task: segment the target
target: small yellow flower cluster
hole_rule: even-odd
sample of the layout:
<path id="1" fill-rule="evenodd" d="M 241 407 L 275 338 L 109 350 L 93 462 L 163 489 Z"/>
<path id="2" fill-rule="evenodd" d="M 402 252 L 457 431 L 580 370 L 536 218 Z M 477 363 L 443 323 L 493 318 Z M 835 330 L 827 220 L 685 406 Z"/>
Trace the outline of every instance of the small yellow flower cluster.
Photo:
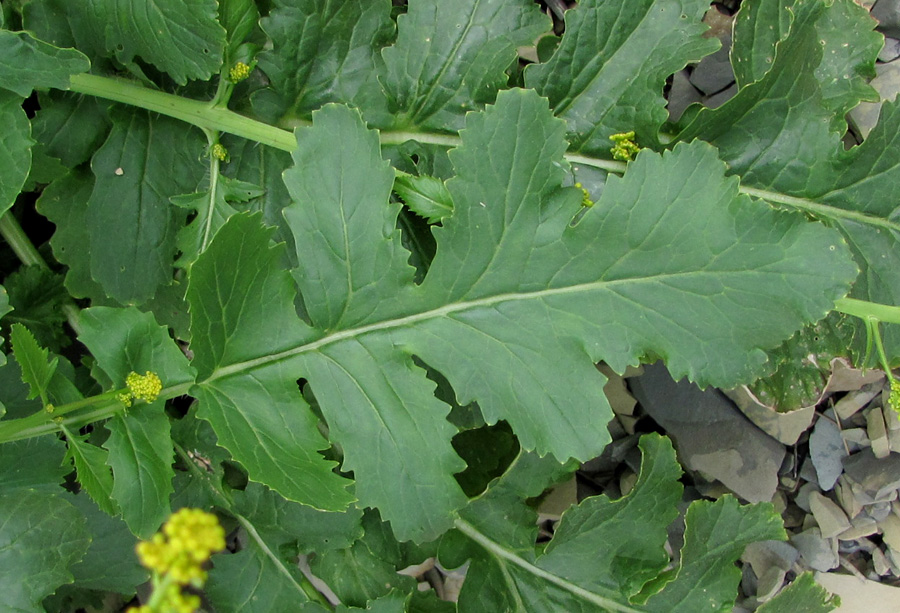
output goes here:
<path id="1" fill-rule="evenodd" d="M 154 373 L 148 370 L 143 376 L 132 371 L 126 378 L 126 383 L 127 391 L 123 392 L 118 395 L 118 399 L 126 406 L 131 406 L 133 400 L 143 400 L 149 403 L 156 400 L 162 388 L 162 383 L 159 377 Z"/>
<path id="2" fill-rule="evenodd" d="M 207 577 L 201 565 L 215 552 L 225 548 L 224 532 L 215 515 L 198 509 L 183 508 L 172 515 L 164 526 L 162 533 L 158 533 L 150 540 L 138 544 L 137 551 L 143 565 L 160 574 L 166 574 L 179 584 L 201 585 Z"/>
<path id="3" fill-rule="evenodd" d="M 629 161 L 633 160 L 635 155 L 640 151 L 640 147 L 634 142 L 635 136 L 635 131 L 630 131 L 625 133 L 613 134 L 608 138 L 616 144 L 610 150 L 615 160 L 625 161 Z"/>
<path id="4" fill-rule="evenodd" d="M 576 181 L 575 187 L 582 190 L 582 203 L 581 203 L 583 207 L 592 207 L 595 203 L 591 198 L 589 193 L 587 189 L 583 187 L 582 183 Z"/>
<path id="5" fill-rule="evenodd" d="M 238 62 L 229 70 L 229 78 L 233 83 L 237 83 L 243 81 L 250 75 L 251 67 L 247 64 L 243 62 Z"/>
<path id="6" fill-rule="evenodd" d="M 150 540 L 139 543 L 136 549 L 140 562 L 154 573 L 154 588 L 162 593 L 154 593 L 148 605 L 130 609 L 128 613 L 156 613 L 160 611 L 171 611 L 175 613 L 191 613 L 201 606 L 199 597 L 182 591 L 183 586 L 202 587 L 207 577 L 203 565 L 213 553 L 225 549 L 225 534 L 215 515 L 199 509 L 182 508 L 171 516 L 160 533 L 155 534 Z"/>
<path id="7" fill-rule="evenodd" d="M 900 382 L 892 376 L 890 378 L 890 388 L 889 405 L 900 415 Z"/>
<path id="8" fill-rule="evenodd" d="M 217 143 L 212 146 L 211 151 L 211 155 L 221 161 L 227 161 L 228 157 L 229 157 L 227 149 L 222 145 Z"/>

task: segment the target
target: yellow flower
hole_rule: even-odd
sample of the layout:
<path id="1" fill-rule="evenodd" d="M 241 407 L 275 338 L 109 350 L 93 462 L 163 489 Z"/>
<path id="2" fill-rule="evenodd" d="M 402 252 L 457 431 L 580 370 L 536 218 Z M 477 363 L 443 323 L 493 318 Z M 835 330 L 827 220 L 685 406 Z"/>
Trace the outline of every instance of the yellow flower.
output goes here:
<path id="1" fill-rule="evenodd" d="M 249 75 L 251 71 L 251 67 L 247 64 L 243 62 L 238 62 L 229 70 L 229 78 L 233 83 L 237 83 L 246 79 Z"/>
<path id="2" fill-rule="evenodd" d="M 629 161 L 633 160 L 635 155 L 640 151 L 640 147 L 634 142 L 635 134 L 634 130 L 625 133 L 613 134 L 608 138 L 616 144 L 610 150 L 614 159 L 624 161 Z"/>
<path id="3" fill-rule="evenodd" d="M 126 378 L 126 385 L 131 398 L 135 399 L 144 400 L 149 403 L 156 400 L 162 388 L 162 384 L 160 378 L 154 373 L 148 370 L 143 377 L 135 372 L 131 372 Z M 120 400 L 124 400 L 120 394 Z M 130 402 L 125 405 L 129 406 Z"/>
<path id="4" fill-rule="evenodd" d="M 158 613 L 162 611 L 178 613 L 191 613 L 200 607 L 200 597 L 182 591 L 183 586 L 202 587 L 207 577 L 203 565 L 213 553 L 225 548 L 225 534 L 215 515 L 199 509 L 182 508 L 170 516 L 163 528 L 148 541 L 141 542 L 135 547 L 141 563 L 153 572 L 154 593 L 148 605 L 131 609 L 128 613 Z"/>

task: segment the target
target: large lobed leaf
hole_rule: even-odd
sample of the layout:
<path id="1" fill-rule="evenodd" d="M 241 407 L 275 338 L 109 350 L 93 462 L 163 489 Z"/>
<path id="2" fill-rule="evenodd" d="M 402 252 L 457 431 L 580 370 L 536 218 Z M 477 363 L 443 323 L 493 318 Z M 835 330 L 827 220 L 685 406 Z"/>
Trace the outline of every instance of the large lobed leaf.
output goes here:
<path id="1" fill-rule="evenodd" d="M 556 115 L 567 120 L 568 136 L 573 150 L 609 158 L 610 134 L 635 131 L 640 142 L 647 146 L 657 143 L 657 131 L 667 116 L 662 92 L 665 81 L 672 73 L 716 50 L 719 45 L 717 39 L 700 37 L 706 28 L 698 22 L 710 4 L 704 0 L 631 0 L 627 2 L 605 2 L 601 0 L 582 0 L 566 14 L 566 32 L 554 54 L 547 62 L 526 68 L 526 85 L 548 97 Z"/>
<path id="2" fill-rule="evenodd" d="M 700 384 L 735 385 L 765 359 L 765 351 L 805 323 L 821 318 L 848 289 L 856 270 L 837 232 L 778 212 L 737 193 L 737 179 L 727 179 L 713 149 L 702 143 L 680 145 L 664 155 L 643 151 L 622 179 L 611 179 L 596 205 L 574 225 L 569 223 L 580 209 L 580 192 L 559 187 L 565 173 L 564 122 L 552 117 L 546 102 L 530 90 L 501 92 L 496 105 L 468 117 L 460 148 L 450 154 L 458 176 L 449 182 L 455 213 L 436 232 L 438 251 L 423 285 L 417 287 L 394 228 L 398 205 L 386 205 L 392 174 L 380 158 L 374 133 L 366 131 L 357 112 L 332 105 L 313 115 L 313 127 L 300 132 L 294 167 L 284 178 L 296 202 L 286 213 L 302 263 L 295 276 L 312 328 L 295 317 L 292 290 L 254 217 L 231 217 L 193 268 L 189 293 L 202 417 L 210 419 L 222 443 L 248 468 L 252 479 L 265 482 L 288 498 L 323 508 L 339 508 L 348 499 L 318 452 L 324 447 L 294 382 L 307 378 L 329 426 L 331 437 L 344 451 L 344 470 L 353 470 L 361 503 L 379 508 L 400 539 L 427 540 L 449 527 L 450 513 L 465 500 L 450 476 L 463 466 L 448 444 L 453 430 L 413 354 L 445 374 L 462 403 L 477 399 L 487 421 L 508 420 L 524 447 L 562 459 L 594 457 L 609 440 L 605 425 L 611 416 L 594 363 L 603 359 L 619 370 L 647 355 L 664 356 L 676 376 L 688 375 Z"/>

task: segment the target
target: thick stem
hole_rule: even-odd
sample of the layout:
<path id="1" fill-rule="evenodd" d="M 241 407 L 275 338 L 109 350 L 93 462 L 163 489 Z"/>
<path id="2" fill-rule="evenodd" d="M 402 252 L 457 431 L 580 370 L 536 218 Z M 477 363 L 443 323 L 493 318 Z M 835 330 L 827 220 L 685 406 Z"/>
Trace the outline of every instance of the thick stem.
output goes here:
<path id="1" fill-rule="evenodd" d="M 859 300 L 851 298 L 843 298 L 835 301 L 835 310 L 847 314 L 863 319 L 874 319 L 881 322 L 889 323 L 900 324 L 900 307 Z"/>

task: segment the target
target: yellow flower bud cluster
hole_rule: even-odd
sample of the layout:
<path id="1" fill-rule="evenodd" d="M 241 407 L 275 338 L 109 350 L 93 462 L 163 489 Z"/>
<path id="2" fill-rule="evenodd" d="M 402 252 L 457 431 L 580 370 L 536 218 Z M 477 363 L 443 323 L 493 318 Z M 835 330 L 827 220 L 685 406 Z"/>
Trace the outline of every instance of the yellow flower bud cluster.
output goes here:
<path id="1" fill-rule="evenodd" d="M 890 388 L 889 405 L 900 415 L 900 382 L 892 376 L 890 378 Z"/>
<path id="2" fill-rule="evenodd" d="M 238 62 L 229 70 L 229 78 L 233 83 L 237 83 L 243 81 L 250 75 L 251 67 L 247 64 L 243 62 Z"/>
<path id="3" fill-rule="evenodd" d="M 127 390 L 118 395 L 118 399 L 127 406 L 131 406 L 133 400 L 143 400 L 149 403 L 155 401 L 162 389 L 162 383 L 159 377 L 154 373 L 148 370 L 143 376 L 132 371 L 126 378 L 126 384 Z"/>
<path id="4" fill-rule="evenodd" d="M 576 182 L 574 187 L 581 189 L 582 193 L 582 203 L 581 203 L 583 207 L 591 207 L 596 203 L 591 199 L 589 191 L 579 182 Z"/>
<path id="5" fill-rule="evenodd" d="M 610 150 L 614 159 L 622 161 L 629 161 L 633 160 L 635 155 L 640 151 L 640 147 L 634 142 L 635 136 L 635 131 L 630 131 L 625 133 L 613 134 L 609 138 L 615 145 Z"/>
<path id="6" fill-rule="evenodd" d="M 207 577 L 203 565 L 213 553 L 225 549 L 225 534 L 215 515 L 199 509 L 183 508 L 171 515 L 160 533 L 155 534 L 150 540 L 139 543 L 136 548 L 139 559 L 144 566 L 154 572 L 154 586 L 163 593 L 154 593 L 148 605 L 130 609 L 128 613 L 155 613 L 162 611 L 177 613 L 191 613 L 200 607 L 201 602 L 198 596 L 182 591 L 183 586 L 202 587 Z"/>
<path id="7" fill-rule="evenodd" d="M 217 143 L 212 146 L 211 151 L 211 155 L 221 161 L 227 161 L 229 157 L 228 150 L 222 145 Z"/>
<path id="8" fill-rule="evenodd" d="M 154 535 L 151 540 L 139 543 L 137 547 L 138 555 L 143 565 L 160 574 L 167 574 L 178 584 L 200 586 L 206 580 L 206 574 L 201 565 L 214 553 L 225 548 L 225 534 L 215 515 L 199 509 L 182 508 L 171 516 L 163 528 L 162 532 Z"/>

